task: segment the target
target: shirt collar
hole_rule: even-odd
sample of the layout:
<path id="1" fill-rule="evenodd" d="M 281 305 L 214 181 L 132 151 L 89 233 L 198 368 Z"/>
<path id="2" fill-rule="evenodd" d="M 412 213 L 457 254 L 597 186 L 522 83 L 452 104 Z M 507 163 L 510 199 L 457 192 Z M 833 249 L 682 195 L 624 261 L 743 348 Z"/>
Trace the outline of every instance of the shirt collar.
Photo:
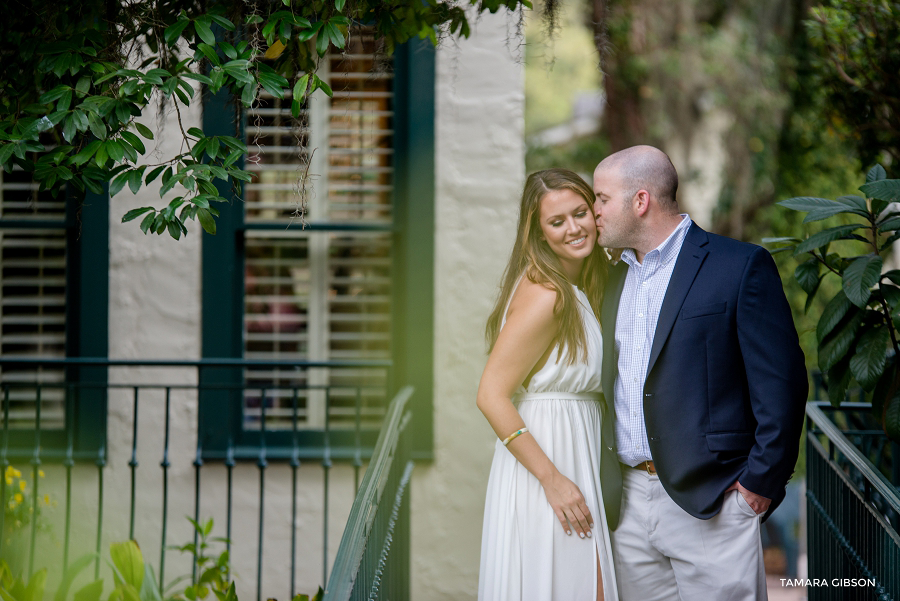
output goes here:
<path id="1" fill-rule="evenodd" d="M 682 220 L 664 241 L 657 247 L 645 255 L 645 261 L 653 252 L 659 256 L 659 265 L 666 265 L 671 261 L 675 260 L 680 251 L 687 231 L 693 222 L 687 213 L 680 214 Z M 629 248 L 624 250 L 621 257 L 630 267 L 634 267 L 640 264 L 637 259 L 634 249 Z"/>

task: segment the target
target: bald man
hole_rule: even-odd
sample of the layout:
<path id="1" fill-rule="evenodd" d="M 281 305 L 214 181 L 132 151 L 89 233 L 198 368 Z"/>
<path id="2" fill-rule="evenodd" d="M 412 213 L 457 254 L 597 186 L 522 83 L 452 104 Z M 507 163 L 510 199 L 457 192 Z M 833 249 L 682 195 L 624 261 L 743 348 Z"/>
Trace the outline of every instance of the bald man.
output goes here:
<path id="1" fill-rule="evenodd" d="M 615 153 L 600 163 L 594 172 L 595 212 L 601 246 L 624 249 L 621 260 L 611 270 L 601 313 L 604 337 L 603 390 L 615 413 L 614 431 L 603 444 L 606 457 L 616 453 L 621 473 L 603 478 L 620 592 L 621 601 L 767 599 L 759 525 L 781 502 L 796 461 L 808 387 L 803 355 L 773 259 L 763 248 L 705 232 L 677 209 L 677 174 L 669 158 L 655 147 L 637 146 Z"/>

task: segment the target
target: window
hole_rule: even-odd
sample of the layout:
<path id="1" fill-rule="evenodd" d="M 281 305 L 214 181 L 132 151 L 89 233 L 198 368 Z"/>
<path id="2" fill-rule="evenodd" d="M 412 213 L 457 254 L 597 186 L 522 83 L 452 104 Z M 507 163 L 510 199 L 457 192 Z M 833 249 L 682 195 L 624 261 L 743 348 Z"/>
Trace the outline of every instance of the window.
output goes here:
<path id="1" fill-rule="evenodd" d="M 105 196 L 89 194 L 82 204 L 61 192 L 55 199 L 48 191 L 41 192 L 23 171 L 0 172 L 0 356 L 37 360 L 84 356 L 105 357 L 107 353 L 108 201 Z M 40 399 L 41 444 L 46 456 L 61 455 L 70 441 L 76 454 L 94 452 L 105 437 L 100 420 L 80 418 L 106 411 L 106 393 L 102 388 L 75 392 L 75 388 L 65 385 L 88 380 L 99 385 L 106 382 L 105 370 L 94 368 L 67 368 L 60 364 L 19 363 L 0 365 L 4 396 L 9 395 L 10 456 L 32 453 Z"/>
<path id="2" fill-rule="evenodd" d="M 419 455 L 428 457 L 431 447 L 431 371 L 433 175 L 433 51 L 426 42 L 406 44 L 390 59 L 378 55 L 374 35 L 364 29 L 352 32 L 345 53 L 327 57 L 318 74 L 334 89 L 332 99 L 319 94 L 307 101 L 299 120 L 290 116 L 290 97 L 282 101 L 263 94 L 258 104 L 244 114 L 242 126 L 250 150 L 244 166 L 256 176 L 245 186 L 243 204 L 225 208 L 215 236 L 204 235 L 203 348 L 204 357 L 238 357 L 260 361 L 390 361 L 393 366 L 315 367 L 305 370 L 269 366 L 204 370 L 202 384 L 241 387 L 241 403 L 229 402 L 228 426 L 222 429 L 221 395 L 201 393 L 206 456 L 219 458 L 228 442 L 249 453 L 258 445 L 262 405 L 266 410 L 266 446 L 286 445 L 296 409 L 302 443 L 312 457 L 319 454 L 327 421 L 336 454 L 353 433 L 358 405 L 365 446 L 373 446 L 387 397 L 403 385 L 414 384 L 420 404 L 414 407 Z M 235 125 L 226 118 L 224 99 L 211 98 L 204 109 L 206 133 L 233 135 Z M 308 175 L 306 228 L 298 215 L 302 179 Z M 414 219 L 420 234 L 414 240 L 408 228 Z M 410 147 L 418 144 L 417 168 Z"/>

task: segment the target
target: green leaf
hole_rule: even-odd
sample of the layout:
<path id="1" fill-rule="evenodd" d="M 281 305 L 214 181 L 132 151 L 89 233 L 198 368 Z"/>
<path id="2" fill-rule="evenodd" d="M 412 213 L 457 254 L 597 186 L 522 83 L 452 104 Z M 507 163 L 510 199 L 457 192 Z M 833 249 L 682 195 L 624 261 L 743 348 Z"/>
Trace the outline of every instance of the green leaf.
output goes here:
<path id="1" fill-rule="evenodd" d="M 142 207 L 128 211 L 122 218 L 122 223 L 130 221 L 150 211 L 155 211 L 154 207 Z"/>
<path id="2" fill-rule="evenodd" d="M 82 571 L 94 562 L 96 558 L 96 554 L 88 553 L 71 562 L 64 573 L 62 580 L 54 596 L 54 601 L 65 601 L 72 583 Z M 101 582 L 101 593 L 102 591 L 102 580 Z"/>
<path id="3" fill-rule="evenodd" d="M 128 181 L 129 173 L 124 173 L 111 180 L 108 189 L 109 196 L 112 197 L 116 195 L 120 191 L 124 188 Z"/>
<path id="4" fill-rule="evenodd" d="M 156 212 L 155 210 L 144 217 L 140 225 L 140 228 L 143 233 L 146 234 L 154 221 L 155 221 L 156 217 Z"/>
<path id="5" fill-rule="evenodd" d="M 336 47 L 343 50 L 345 44 L 345 40 L 343 35 L 338 28 L 333 22 L 330 21 L 324 25 L 323 31 L 328 37 L 331 43 Z"/>
<path id="6" fill-rule="evenodd" d="M 108 153 L 110 157 L 116 162 L 121 161 L 124 157 L 126 155 L 121 142 L 117 140 L 108 140 L 105 144 Z"/>
<path id="7" fill-rule="evenodd" d="M 134 541 L 127 541 L 120 543 L 112 543 L 110 549 L 110 556 L 118 572 L 125 584 L 132 586 L 136 590 L 140 590 L 142 585 L 145 571 L 144 568 L 144 561 L 140 550 Z"/>
<path id="8" fill-rule="evenodd" d="M 798 245 L 794 253 L 795 256 L 818 249 L 836 240 L 845 238 L 856 230 L 865 226 L 862 224 L 849 224 L 826 229 L 811 236 Z"/>
<path id="9" fill-rule="evenodd" d="M 841 205 L 835 201 L 816 197 L 795 197 L 776 203 L 780 206 L 802 212 L 809 212 L 824 209 L 828 209 L 833 208 L 835 204 Z"/>
<path id="10" fill-rule="evenodd" d="M 76 121 L 73 116 L 69 116 L 65 121 L 64 125 L 62 129 L 62 134 L 65 141 L 71 143 L 76 133 Z"/>
<path id="11" fill-rule="evenodd" d="M 135 120 L 134 125 L 137 130 L 145 139 L 152 140 L 155 138 L 151 130 L 144 125 L 136 121 Z"/>
<path id="12" fill-rule="evenodd" d="M 171 237 L 175 239 L 175 240 L 179 240 L 181 236 L 181 227 L 177 224 L 179 223 L 173 219 L 167 223 L 167 229 Z"/>
<path id="13" fill-rule="evenodd" d="M 213 159 L 217 158 L 218 154 L 219 154 L 220 144 L 218 137 L 211 137 L 208 144 L 206 148 L 207 154 Z"/>
<path id="14" fill-rule="evenodd" d="M 900 285 L 900 270 L 894 269 L 895 270 L 890 270 L 881 275 L 883 278 L 887 278 L 895 284 Z"/>
<path id="15" fill-rule="evenodd" d="M 78 97 L 82 97 L 86 95 L 90 87 L 91 81 L 89 76 L 82 76 L 78 81 L 75 87 Z"/>
<path id="16" fill-rule="evenodd" d="M 845 360 L 841 362 L 829 371 L 827 375 L 827 392 L 831 405 L 837 407 L 845 400 L 851 377 L 851 373 L 849 367 L 849 362 Z"/>
<path id="17" fill-rule="evenodd" d="M 335 8 L 338 12 L 342 12 L 345 4 L 346 0 L 335 0 Z"/>
<path id="18" fill-rule="evenodd" d="M 869 183 L 886 179 L 887 175 L 885 169 L 879 164 L 875 164 L 868 172 L 866 176 L 866 183 Z"/>
<path id="19" fill-rule="evenodd" d="M 101 168 L 105 168 L 107 162 L 109 157 L 107 145 L 109 143 L 105 141 L 101 143 L 94 157 L 94 161 L 97 166 Z"/>
<path id="20" fill-rule="evenodd" d="M 333 95 L 332 89 L 324 80 L 320 79 L 317 75 L 313 74 L 313 90 L 320 88 L 330 97 Z"/>
<path id="21" fill-rule="evenodd" d="M 197 217 L 201 225 L 206 232 L 214 236 L 216 232 L 216 224 L 214 219 L 208 209 L 201 208 L 197 212 Z"/>
<path id="22" fill-rule="evenodd" d="M 324 27 L 317 35 L 315 44 L 316 50 L 319 56 L 322 57 L 326 54 L 330 42 L 330 38 L 327 34 Z"/>
<path id="23" fill-rule="evenodd" d="M 146 150 L 142 142 L 139 137 L 131 132 L 125 131 L 124 130 L 120 132 L 121 137 L 126 141 L 134 148 L 141 153 L 144 154 Z"/>
<path id="24" fill-rule="evenodd" d="M 882 222 L 879 226 L 879 230 L 883 232 L 897 230 L 900 226 L 900 217 L 892 217 Z"/>
<path id="25" fill-rule="evenodd" d="M 890 309 L 892 310 L 899 306 L 900 306 L 900 288 L 883 282 L 879 285 L 879 289 L 885 301 Z"/>
<path id="26" fill-rule="evenodd" d="M 228 31 L 235 31 L 235 25 L 229 20 L 223 16 L 215 14 L 210 14 L 209 17 L 215 22 L 222 27 Z"/>
<path id="27" fill-rule="evenodd" d="M 145 180 L 145 183 L 148 185 L 153 181 L 166 169 L 166 165 L 162 165 L 157 167 L 150 171 Z"/>
<path id="28" fill-rule="evenodd" d="M 794 273 L 794 276 L 802 288 L 807 294 L 811 294 L 819 284 L 819 263 L 817 259 L 813 258 L 799 264 Z"/>
<path id="29" fill-rule="evenodd" d="M 133 194 L 137 194 L 140 189 L 142 185 L 142 178 L 144 171 L 146 167 L 142 166 L 138 168 L 130 171 L 128 175 L 128 183 L 129 187 Z"/>
<path id="30" fill-rule="evenodd" d="M 104 140 L 107 134 L 105 125 L 95 113 L 88 113 L 88 120 L 91 133 L 99 140 Z"/>
<path id="31" fill-rule="evenodd" d="M 784 243 L 786 242 L 799 243 L 800 239 L 792 237 L 768 237 L 762 239 L 762 243 L 767 245 L 774 244 Z"/>
<path id="32" fill-rule="evenodd" d="M 866 199 L 862 197 L 854 195 L 845 195 L 837 198 L 836 201 L 846 204 L 846 205 L 859 211 L 859 214 L 865 216 L 869 213 L 866 201 Z"/>
<path id="33" fill-rule="evenodd" d="M 190 72 L 182 73 L 182 77 L 189 78 L 209 86 L 213 84 L 212 80 L 209 76 L 194 73 Z"/>
<path id="34" fill-rule="evenodd" d="M 204 15 L 197 18 L 194 22 L 195 31 L 203 41 L 211 46 L 215 46 L 215 36 L 212 31 L 210 26 L 211 22 L 211 17 Z"/>
<path id="35" fill-rule="evenodd" d="M 886 179 L 872 182 L 862 185 L 859 189 L 869 197 L 879 199 L 890 202 L 894 202 L 900 200 L 900 180 L 896 179 Z"/>
<path id="36" fill-rule="evenodd" d="M 821 371 L 826 372 L 839 362 L 845 356 L 855 340 L 857 332 L 863 320 L 865 311 L 857 311 L 841 325 L 836 330 L 823 344 L 820 344 L 818 352 L 818 363 Z"/>
<path id="37" fill-rule="evenodd" d="M 256 97 L 256 86 L 252 84 L 244 85 L 243 91 L 241 97 L 241 101 L 244 106 L 250 107 Z"/>
<path id="38" fill-rule="evenodd" d="M 62 97 L 66 92 L 71 90 L 70 86 L 63 85 L 59 85 L 41 96 L 38 101 L 41 104 L 47 104 L 55 101 Z"/>
<path id="39" fill-rule="evenodd" d="M 170 46 L 176 46 L 178 41 L 186 27 L 191 23 L 187 18 L 181 18 L 172 25 L 166 28 L 164 32 L 164 41 Z"/>
<path id="40" fill-rule="evenodd" d="M 197 47 L 200 52 L 214 65 L 218 66 L 222 64 L 213 46 L 207 44 L 201 43 Z"/>
<path id="41" fill-rule="evenodd" d="M 887 402 L 884 411 L 883 426 L 885 432 L 890 439 L 895 442 L 900 443 L 900 397 L 896 396 Z"/>
<path id="42" fill-rule="evenodd" d="M 865 307 L 871 295 L 871 289 L 879 280 L 883 263 L 882 257 L 874 254 L 868 254 L 852 260 L 849 266 L 845 269 L 842 280 L 842 287 L 849 300 L 861 309 Z"/>
<path id="43" fill-rule="evenodd" d="M 99 601 L 103 592 L 103 579 L 98 579 L 86 585 L 75 592 L 73 601 Z"/>
<path id="44" fill-rule="evenodd" d="M 885 367 L 886 355 L 890 342 L 889 333 L 886 326 L 880 321 L 876 326 L 862 334 L 856 346 L 855 353 L 850 360 L 850 368 L 854 377 L 864 390 L 871 391 L 875 386 Z"/>

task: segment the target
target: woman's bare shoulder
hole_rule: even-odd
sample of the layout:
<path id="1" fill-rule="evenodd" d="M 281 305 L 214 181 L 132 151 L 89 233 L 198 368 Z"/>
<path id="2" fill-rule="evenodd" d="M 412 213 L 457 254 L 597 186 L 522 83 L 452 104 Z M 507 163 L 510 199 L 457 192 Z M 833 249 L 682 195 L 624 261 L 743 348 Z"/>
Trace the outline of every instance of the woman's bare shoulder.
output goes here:
<path id="1" fill-rule="evenodd" d="M 508 320 L 517 312 L 521 317 L 525 313 L 532 319 L 542 321 L 552 322 L 554 318 L 554 310 L 557 299 L 557 291 L 543 284 L 534 282 L 527 277 L 523 277 L 514 294 L 507 315 Z"/>

